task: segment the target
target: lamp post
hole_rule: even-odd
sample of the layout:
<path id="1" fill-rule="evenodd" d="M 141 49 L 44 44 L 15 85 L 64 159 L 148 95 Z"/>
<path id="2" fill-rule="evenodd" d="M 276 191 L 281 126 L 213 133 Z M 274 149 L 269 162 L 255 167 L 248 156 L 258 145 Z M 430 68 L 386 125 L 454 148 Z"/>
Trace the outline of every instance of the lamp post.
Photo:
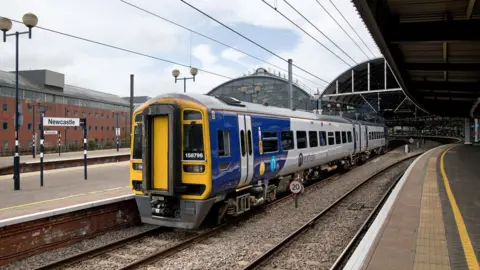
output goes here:
<path id="1" fill-rule="evenodd" d="M 18 138 L 19 114 L 18 110 L 19 104 L 19 65 L 19 35 L 24 34 L 28 34 L 30 40 L 31 38 L 32 28 L 36 26 L 38 22 L 37 16 L 31 13 L 28 13 L 23 16 L 22 20 L 24 24 L 28 27 L 28 31 L 21 32 L 15 31 L 17 32 L 11 34 L 7 34 L 7 31 L 11 30 L 12 24 L 11 20 L 4 18 L 0 18 L 0 30 L 3 31 L 3 41 L 6 42 L 7 36 L 15 36 L 16 40 L 16 87 L 15 110 L 15 145 L 14 168 L 14 190 L 20 190 L 20 167 L 19 169 L 20 157 L 18 152 L 19 144 Z"/>
<path id="2" fill-rule="evenodd" d="M 190 77 L 178 78 L 179 74 L 180 76 L 180 72 L 178 69 L 174 69 L 172 72 L 172 76 L 173 75 L 175 79 L 175 83 L 177 83 L 177 80 L 183 80 L 184 82 L 184 93 L 186 93 L 186 80 L 193 79 L 194 83 L 195 81 L 195 77 L 198 73 L 198 69 L 193 67 L 190 70 L 190 74 L 194 77 Z"/>
<path id="3" fill-rule="evenodd" d="M 313 99 L 314 100 L 316 100 L 316 112 L 317 114 L 321 113 L 319 111 L 319 107 L 320 93 L 318 89 L 317 88 L 317 92 L 314 94 Z"/>

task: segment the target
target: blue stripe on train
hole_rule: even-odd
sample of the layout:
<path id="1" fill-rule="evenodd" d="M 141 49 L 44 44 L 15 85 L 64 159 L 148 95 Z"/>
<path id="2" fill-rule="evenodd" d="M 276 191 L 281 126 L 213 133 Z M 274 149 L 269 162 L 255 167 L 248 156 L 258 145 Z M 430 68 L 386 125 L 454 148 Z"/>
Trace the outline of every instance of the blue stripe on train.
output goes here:
<path id="1" fill-rule="evenodd" d="M 240 179 L 241 174 L 240 167 L 240 150 L 238 120 L 238 113 L 216 111 L 214 120 L 211 113 L 209 113 L 212 162 L 212 195 L 227 190 L 236 188 Z M 286 161 L 288 151 L 281 150 L 281 130 L 290 130 L 290 120 L 273 117 L 253 116 L 252 117 L 252 135 L 254 155 L 254 173 L 251 184 L 261 180 L 274 178 L 277 173 L 282 169 Z M 266 131 L 275 132 L 277 135 L 277 144 L 279 148 L 277 152 L 260 154 L 258 145 L 259 137 L 258 130 L 260 126 L 262 132 Z M 218 131 L 227 130 L 230 136 L 230 156 L 224 157 L 220 157 L 218 151 Z M 263 175 L 260 174 L 260 164 L 263 162 L 265 166 L 265 171 Z"/>

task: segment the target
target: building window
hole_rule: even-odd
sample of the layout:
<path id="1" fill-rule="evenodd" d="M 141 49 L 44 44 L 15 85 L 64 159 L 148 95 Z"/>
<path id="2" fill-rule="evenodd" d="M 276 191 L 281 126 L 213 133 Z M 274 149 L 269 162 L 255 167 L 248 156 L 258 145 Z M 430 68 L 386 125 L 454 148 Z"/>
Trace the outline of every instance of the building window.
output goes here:
<path id="1" fill-rule="evenodd" d="M 101 131 L 105 130 L 104 129 L 103 125 L 101 128 Z"/>
<path id="2" fill-rule="evenodd" d="M 85 118 L 85 112 L 82 112 L 82 118 Z"/>
<path id="3" fill-rule="evenodd" d="M 97 125 L 96 127 L 95 125 L 95 131 L 99 130 L 98 129 Z"/>
<path id="4" fill-rule="evenodd" d="M 27 128 L 28 126 L 28 130 L 32 130 L 33 124 L 32 123 L 28 123 Z"/>
<path id="5" fill-rule="evenodd" d="M 8 149 L 8 142 L 9 141 L 5 140 L 3 142 L 3 147 L 4 149 Z"/>
<path id="6" fill-rule="evenodd" d="M 98 113 L 95 113 L 95 118 L 98 118 Z"/>
<path id="7" fill-rule="evenodd" d="M 74 130 L 77 130 L 78 127 L 76 126 L 75 125 Z"/>
<path id="8" fill-rule="evenodd" d="M 109 131 L 109 126 L 108 127 L 107 125 L 106 130 Z"/>
<path id="9" fill-rule="evenodd" d="M 92 118 L 92 113 L 89 113 L 89 118 Z"/>
<path id="10" fill-rule="evenodd" d="M 32 104 L 27 104 L 28 111 L 31 112 L 33 111 L 33 107 Z"/>
<path id="11" fill-rule="evenodd" d="M 66 110 L 66 115 L 68 118 L 69 114 L 69 110 Z"/>
<path id="12" fill-rule="evenodd" d="M 8 130 L 8 122 L 6 121 L 4 121 L 2 127 L 3 125 L 3 130 Z"/>
<path id="13" fill-rule="evenodd" d="M 107 112 L 106 116 L 108 120 L 109 118 L 109 114 Z"/>
<path id="14" fill-rule="evenodd" d="M 101 118 L 104 118 L 104 114 L 102 112 L 101 114 Z"/>
<path id="15" fill-rule="evenodd" d="M 76 110 L 74 113 L 75 118 L 76 117 L 78 117 L 78 112 Z"/>
<path id="16" fill-rule="evenodd" d="M 8 104 L 3 104 L 3 110 L 4 112 L 8 111 Z"/>

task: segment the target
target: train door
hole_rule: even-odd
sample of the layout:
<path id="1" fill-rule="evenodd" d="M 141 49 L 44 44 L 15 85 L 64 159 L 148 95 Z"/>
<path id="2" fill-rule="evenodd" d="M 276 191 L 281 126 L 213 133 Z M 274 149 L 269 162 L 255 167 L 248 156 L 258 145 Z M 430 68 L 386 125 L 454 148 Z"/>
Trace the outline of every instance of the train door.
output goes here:
<path id="1" fill-rule="evenodd" d="M 366 150 L 368 150 L 369 141 L 368 130 L 368 126 L 365 126 L 365 136 L 366 146 Z"/>
<path id="2" fill-rule="evenodd" d="M 353 124 L 353 138 L 354 148 L 354 152 L 352 153 L 356 153 L 357 147 L 357 140 L 356 131 L 355 124 Z"/>
<path id="3" fill-rule="evenodd" d="M 251 116 L 239 115 L 238 118 L 239 135 L 240 145 L 240 161 L 241 175 L 240 180 L 237 187 L 241 187 L 246 185 L 250 183 L 252 179 L 253 175 L 254 166 L 253 157 L 253 148 L 252 133 Z"/>
<path id="4" fill-rule="evenodd" d="M 359 144 L 359 152 L 362 152 L 362 141 L 361 130 L 361 126 L 358 122 L 358 135 L 356 131 L 356 136 L 358 140 Z"/>

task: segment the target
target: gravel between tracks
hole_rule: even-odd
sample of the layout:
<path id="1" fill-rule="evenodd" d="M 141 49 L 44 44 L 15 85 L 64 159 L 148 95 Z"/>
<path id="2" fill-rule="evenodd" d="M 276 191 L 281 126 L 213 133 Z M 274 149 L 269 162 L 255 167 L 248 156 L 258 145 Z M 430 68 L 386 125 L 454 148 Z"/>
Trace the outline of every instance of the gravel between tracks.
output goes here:
<path id="1" fill-rule="evenodd" d="M 406 157 L 407 155 L 396 150 L 385 155 L 375 158 L 370 162 L 340 176 L 329 179 L 311 189 L 300 197 L 299 206 L 296 210 L 291 199 L 266 208 L 262 213 L 257 214 L 233 227 L 217 235 L 184 250 L 140 269 L 239 269 L 246 265 L 285 237 L 337 199 L 347 191 L 365 179 L 391 164 Z"/>
<path id="2" fill-rule="evenodd" d="M 411 159 L 385 172 L 366 183 L 342 202 L 318 220 L 315 225 L 304 233 L 262 265 L 261 269 L 329 269 L 350 241 L 393 182 L 396 176 L 403 172 L 414 159 Z M 352 203 L 362 203 L 364 208 L 358 209 L 348 209 Z"/>

